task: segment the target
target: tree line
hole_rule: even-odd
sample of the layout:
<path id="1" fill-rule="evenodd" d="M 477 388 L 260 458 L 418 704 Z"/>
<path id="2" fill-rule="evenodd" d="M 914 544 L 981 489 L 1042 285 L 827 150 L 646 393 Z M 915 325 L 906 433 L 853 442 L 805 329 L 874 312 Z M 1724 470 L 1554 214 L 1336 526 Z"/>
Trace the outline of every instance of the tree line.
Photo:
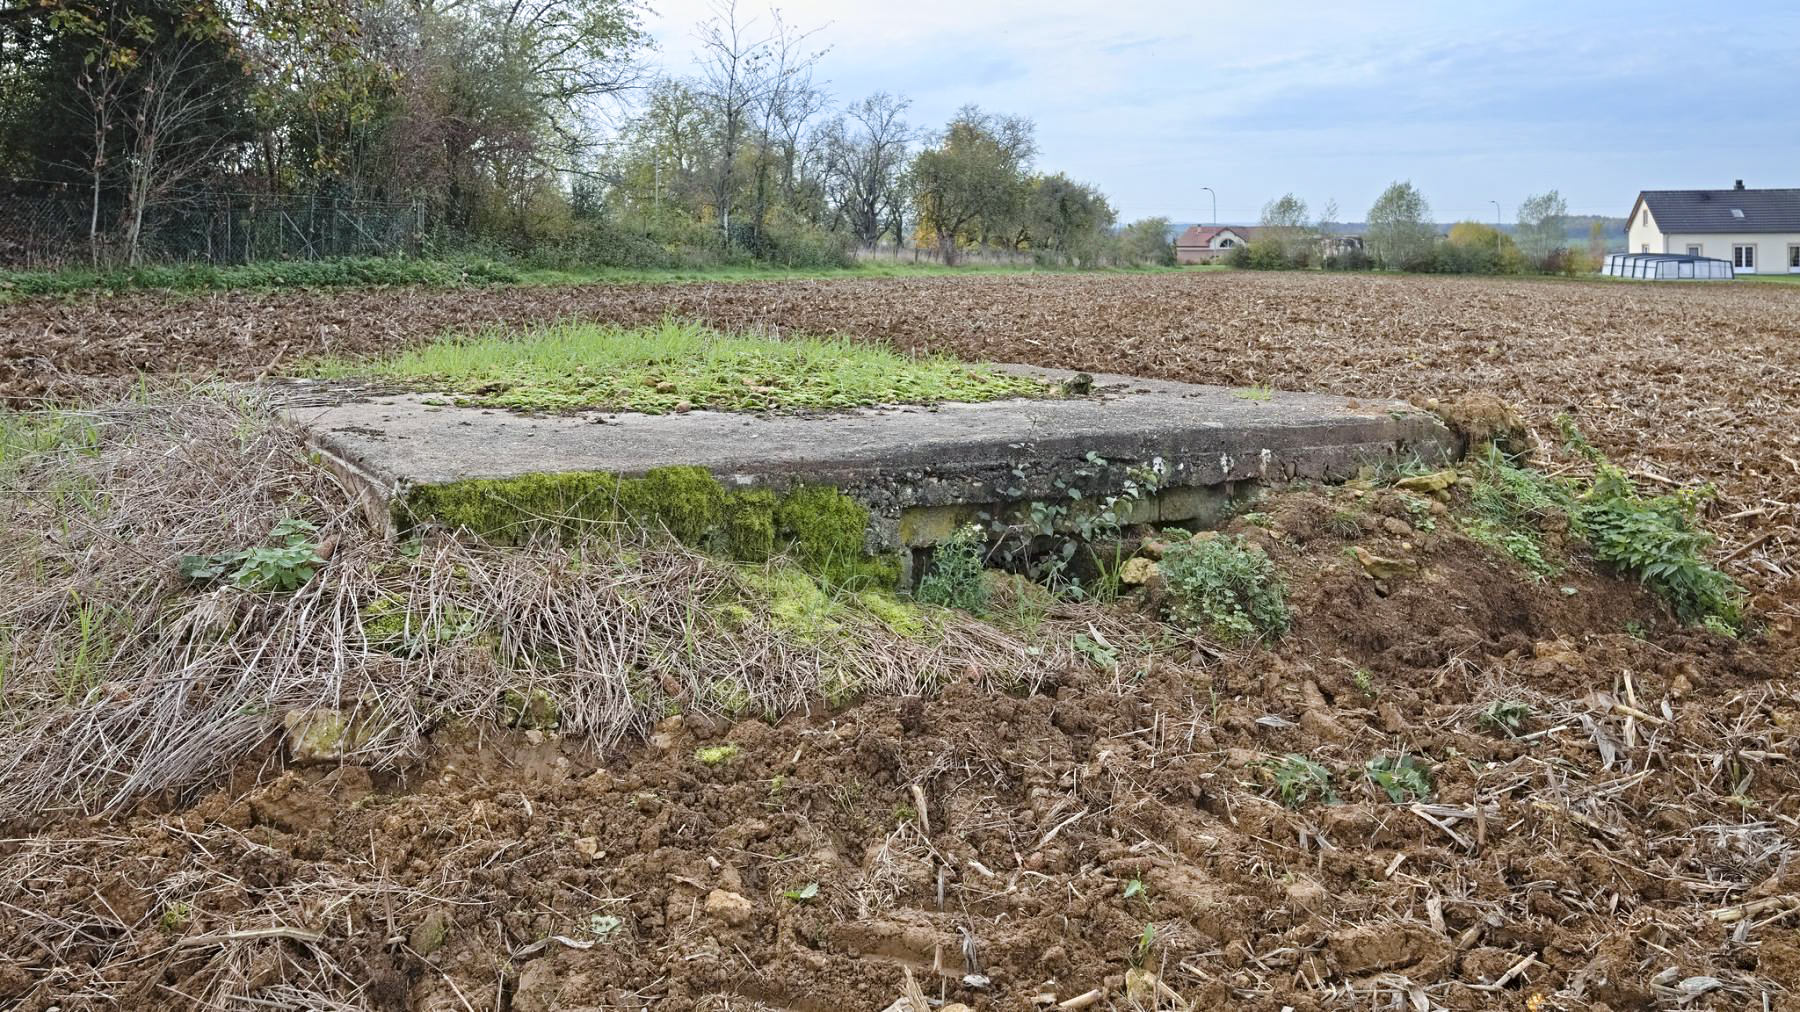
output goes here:
<path id="1" fill-rule="evenodd" d="M 1596 270 L 1607 249 L 1604 224 L 1593 220 L 1586 244 L 1571 243 L 1566 235 L 1570 219 L 1566 201 L 1556 189 L 1527 197 L 1517 208 L 1513 232 L 1476 221 L 1457 221 L 1444 235 L 1433 221 L 1428 200 L 1410 181 L 1396 181 L 1386 188 L 1369 209 L 1361 247 L 1341 241 L 1335 202 L 1328 203 L 1319 218 L 1311 219 L 1306 203 L 1291 192 L 1264 205 L 1255 239 L 1235 251 L 1228 261 L 1236 266 L 1257 269 L 1291 269 L 1320 266 L 1330 269 L 1390 269 L 1428 273 L 1510 274 L 1527 273 L 1574 274 Z"/>
<path id="2" fill-rule="evenodd" d="M 138 262 L 147 217 L 210 189 L 418 204 L 460 238 L 534 260 L 648 266 L 761 259 L 808 265 L 848 262 L 854 247 L 888 243 L 932 246 L 949 263 L 970 247 L 1018 251 L 1073 264 L 1172 262 L 1166 219 L 1119 227 L 1116 212 L 1097 186 L 1039 168 L 1033 122 L 968 105 L 937 130 L 911 123 L 907 98 L 884 92 L 840 103 L 815 73 L 826 50 L 817 32 L 725 2 L 696 29 L 700 57 L 692 74 L 658 76 L 646 67 L 650 44 L 639 0 L 0 0 L 0 176 L 81 199 L 93 258 Z"/>

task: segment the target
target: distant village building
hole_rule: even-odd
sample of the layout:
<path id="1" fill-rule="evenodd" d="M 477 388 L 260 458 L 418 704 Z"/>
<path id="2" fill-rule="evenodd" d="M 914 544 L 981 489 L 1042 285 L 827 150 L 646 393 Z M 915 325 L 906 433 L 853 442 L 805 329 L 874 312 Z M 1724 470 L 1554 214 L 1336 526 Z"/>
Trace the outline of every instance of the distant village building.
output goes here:
<path id="1" fill-rule="evenodd" d="M 1222 261 L 1236 249 L 1248 245 L 1258 238 L 1259 228 L 1240 226 L 1207 226 L 1193 225 L 1184 230 L 1175 241 L 1177 264 L 1201 264 Z M 1364 242 L 1360 235 L 1333 234 L 1315 238 L 1318 259 L 1364 250 Z"/>
<path id="2" fill-rule="evenodd" d="M 1320 258 L 1344 255 L 1364 251 L 1365 245 L 1363 236 L 1348 234 L 1332 234 L 1322 236 L 1317 240 Z"/>
<path id="3" fill-rule="evenodd" d="M 1197 264 L 1215 262 L 1229 255 L 1233 249 L 1246 245 L 1252 240 L 1251 229 L 1237 226 L 1205 226 L 1193 225 L 1184 230 L 1177 238 L 1175 244 L 1177 263 L 1182 264 Z"/>
<path id="4" fill-rule="evenodd" d="M 1774 189 L 1746 189 L 1740 179 L 1732 189 L 1641 191 L 1628 218 L 1628 252 L 1634 254 L 1675 254 L 1728 260 L 1737 274 L 1770 273 L 1800 273 L 1800 188 Z"/>

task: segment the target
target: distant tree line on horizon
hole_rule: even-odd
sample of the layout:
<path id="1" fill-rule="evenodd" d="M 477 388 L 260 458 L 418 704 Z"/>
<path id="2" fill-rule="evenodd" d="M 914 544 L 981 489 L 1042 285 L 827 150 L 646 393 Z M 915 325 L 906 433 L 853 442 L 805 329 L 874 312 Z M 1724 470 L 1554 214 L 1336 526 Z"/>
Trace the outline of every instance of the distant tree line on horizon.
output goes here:
<path id="1" fill-rule="evenodd" d="M 938 131 L 907 122 L 908 99 L 885 92 L 840 104 L 814 76 L 823 52 L 812 31 L 795 29 L 774 12 L 747 18 L 729 1 L 696 29 L 701 57 L 692 75 L 658 77 L 642 63 L 649 47 L 640 0 L 0 0 L 0 175 L 13 186 L 78 202 L 93 261 L 137 263 L 144 255 L 143 233 L 159 212 L 209 192 L 303 194 L 416 207 L 444 226 L 445 238 L 547 266 L 583 264 L 655 267 L 762 260 L 808 267 L 849 263 L 856 248 L 888 243 L 931 247 L 947 263 L 972 248 L 1014 251 L 1072 265 L 1173 262 L 1166 218 L 1124 226 L 1099 188 L 1038 167 L 1033 121 L 966 106 Z"/>
<path id="2" fill-rule="evenodd" d="M 1361 249 L 1330 241 L 1341 234 L 1335 202 L 1329 202 L 1315 220 L 1305 202 L 1290 192 L 1265 204 L 1254 239 L 1232 251 L 1226 262 L 1246 269 L 1387 269 L 1424 273 L 1479 274 L 1578 274 L 1597 270 L 1608 246 L 1604 219 L 1592 218 L 1586 244 L 1569 241 L 1567 201 L 1555 190 L 1527 197 L 1517 208 L 1515 227 L 1509 232 L 1490 224 L 1467 220 L 1454 223 L 1445 235 L 1433 221 L 1426 197 L 1409 181 L 1396 181 L 1384 190 L 1367 212 Z"/>

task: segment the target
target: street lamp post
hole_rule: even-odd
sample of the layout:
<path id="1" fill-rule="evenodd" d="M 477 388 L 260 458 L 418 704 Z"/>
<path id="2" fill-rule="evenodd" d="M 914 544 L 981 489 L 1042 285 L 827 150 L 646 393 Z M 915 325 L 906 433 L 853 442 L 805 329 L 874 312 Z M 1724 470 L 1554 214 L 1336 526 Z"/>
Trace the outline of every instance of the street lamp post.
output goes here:
<path id="1" fill-rule="evenodd" d="M 1212 216 L 1211 223 L 1217 225 L 1217 215 L 1216 194 L 1211 187 L 1203 187 L 1201 188 L 1210 194 L 1212 199 Z"/>
<path id="2" fill-rule="evenodd" d="M 1496 253 L 1498 257 L 1502 254 L 1501 229 L 1501 208 L 1497 200 L 1490 199 L 1490 203 L 1494 204 L 1496 211 Z"/>

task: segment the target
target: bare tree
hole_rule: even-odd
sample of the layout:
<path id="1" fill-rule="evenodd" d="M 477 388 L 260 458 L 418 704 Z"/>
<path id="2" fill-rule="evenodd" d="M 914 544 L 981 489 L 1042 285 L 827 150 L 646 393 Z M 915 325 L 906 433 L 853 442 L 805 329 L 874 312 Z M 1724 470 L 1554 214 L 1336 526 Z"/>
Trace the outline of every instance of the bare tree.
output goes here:
<path id="1" fill-rule="evenodd" d="M 82 168 L 90 182 L 89 233 L 90 260 L 95 267 L 100 264 L 100 211 L 113 133 L 119 122 L 128 115 L 125 107 L 131 93 L 126 84 L 136 64 L 140 49 L 147 40 L 142 22 L 127 17 L 114 5 L 107 5 L 103 21 L 96 17 L 80 25 L 90 37 L 91 47 L 84 55 L 83 66 L 75 81 L 75 90 L 81 97 L 82 111 L 91 129 L 91 149 Z"/>
<path id="2" fill-rule="evenodd" d="M 154 52 L 144 70 L 141 94 L 130 124 L 130 150 L 124 166 L 126 249 L 129 263 L 135 267 L 140 261 L 144 210 L 190 179 L 211 170 L 220 162 L 227 134 L 216 121 L 225 105 L 220 101 L 220 78 L 209 71 L 203 54 L 210 51 L 197 37 L 182 37 Z"/>
<path id="3" fill-rule="evenodd" d="M 752 89 L 753 103 L 762 118 L 757 138 L 755 169 L 756 175 L 752 207 L 752 223 L 759 236 L 765 224 L 770 201 L 770 173 L 775 148 L 782 147 L 783 191 L 791 191 L 792 173 L 798 138 L 807 121 L 825 106 L 828 96 L 812 82 L 812 72 L 825 50 L 807 51 L 806 46 L 817 30 L 797 31 L 785 23 L 778 11 L 771 11 L 774 28 L 765 43 L 766 58 L 761 65 L 762 77 Z"/>
<path id="4" fill-rule="evenodd" d="M 714 8 L 714 16 L 699 27 L 698 36 L 701 47 L 701 90 L 713 106 L 718 128 L 717 170 L 713 183 L 713 203 L 722 234 L 728 243 L 735 162 L 746 128 L 746 123 L 766 84 L 766 67 L 771 58 L 771 39 L 754 35 L 754 21 L 740 22 L 736 0 L 726 0 Z"/>
<path id="5" fill-rule="evenodd" d="M 833 202 L 858 243 L 872 248 L 898 216 L 907 150 L 916 133 L 902 118 L 911 101 L 880 91 L 849 107 L 828 129 L 826 143 L 828 151 L 826 168 Z"/>

